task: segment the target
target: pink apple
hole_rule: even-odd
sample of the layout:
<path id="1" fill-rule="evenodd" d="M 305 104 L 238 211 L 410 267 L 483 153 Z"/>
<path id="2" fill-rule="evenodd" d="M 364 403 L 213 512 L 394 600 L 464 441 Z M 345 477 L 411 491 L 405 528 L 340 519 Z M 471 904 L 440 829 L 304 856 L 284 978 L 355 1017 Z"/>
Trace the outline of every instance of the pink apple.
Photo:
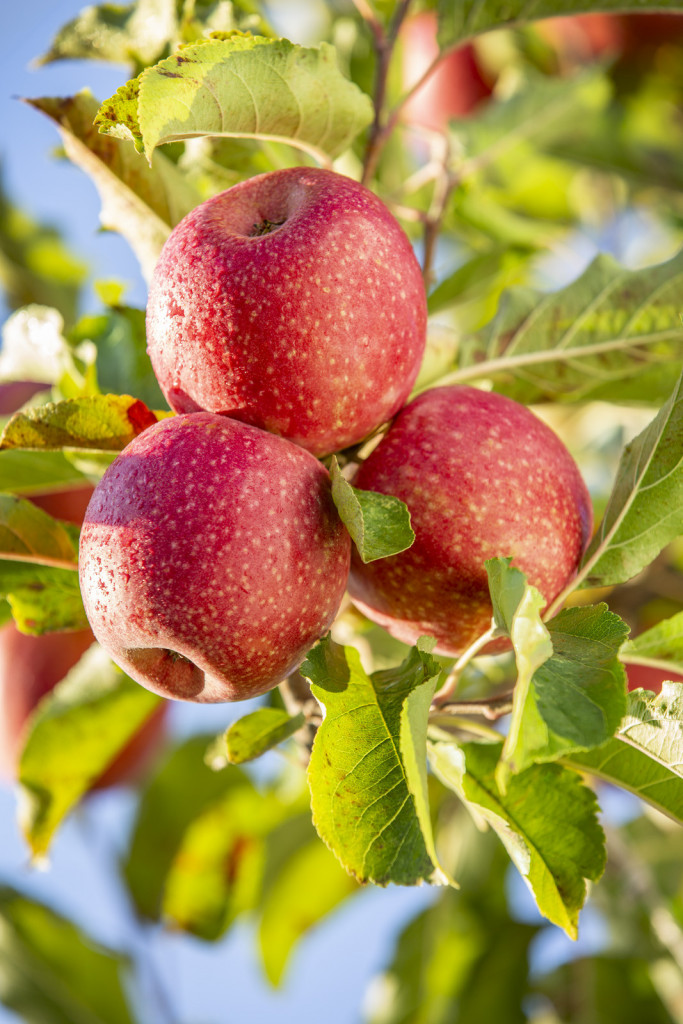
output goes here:
<path id="1" fill-rule="evenodd" d="M 94 641 L 91 631 L 86 629 L 70 633 L 55 633 L 42 636 L 32 636 L 21 633 L 12 621 L 0 628 L 0 759 L 1 773 L 6 777 L 15 777 L 18 759 L 23 745 L 25 723 L 38 701 L 51 690 L 77 662 L 85 651 Z"/>
<path id="2" fill-rule="evenodd" d="M 18 760 L 24 743 L 27 722 L 37 703 L 55 687 L 76 664 L 95 639 L 90 629 L 52 633 L 36 636 L 21 633 L 12 621 L 0 628 L 0 776 L 16 778 Z M 98 789 L 135 780 L 159 750 L 165 738 L 165 717 L 166 705 L 162 705 L 137 731 L 92 787 Z M 52 491 L 29 495 L 32 501 L 51 515 L 80 525 L 93 492 L 92 485 L 87 484 L 68 490 Z"/>
<path id="3" fill-rule="evenodd" d="M 11 381 L 0 384 L 0 415 L 5 416 L 12 414 L 38 393 L 48 389 L 48 385 L 42 383 L 30 381 Z"/>
<path id="4" fill-rule="evenodd" d="M 641 687 L 656 693 L 660 692 L 664 681 L 683 682 L 683 674 L 678 673 L 658 667 L 627 663 L 625 667 L 627 674 L 627 684 L 630 691 Z"/>
<path id="5" fill-rule="evenodd" d="M 408 504 L 417 539 L 411 548 L 400 554 L 364 565 L 354 555 L 349 590 L 358 608 L 400 640 L 412 643 L 423 633 L 437 637 L 437 652 L 456 656 L 489 627 L 492 614 L 484 562 L 491 557 L 510 557 L 550 603 L 575 572 L 591 532 L 592 512 L 589 496 L 573 459 L 556 435 L 524 406 L 504 397 L 466 387 L 442 387 L 423 393 L 401 411 L 387 434 L 359 469 L 353 482 L 358 488 L 395 495 Z"/>
<path id="6" fill-rule="evenodd" d="M 147 310 L 148 349 L 156 376 L 169 403 L 176 412 L 210 411 L 225 414 L 293 440 L 316 455 L 324 455 L 358 442 L 403 405 L 417 376 L 426 340 L 426 301 L 421 272 L 406 235 L 382 202 L 371 192 L 348 177 L 330 171 L 298 167 L 256 176 L 199 205 L 175 228 L 165 245 L 153 276 Z"/>
<path id="7" fill-rule="evenodd" d="M 350 561 L 350 539 L 332 502 L 329 472 L 311 455 L 293 443 L 233 419 L 206 412 L 169 418 L 145 430 L 125 449 L 106 472 L 89 505 L 81 535 L 80 578 L 85 609 L 96 638 L 130 677 L 163 696 L 200 702 L 234 701 L 252 697 L 273 687 L 298 666 L 313 643 L 328 630 L 344 594 Z"/>
<path id="8" fill-rule="evenodd" d="M 28 720 L 39 701 L 51 691 L 75 665 L 95 639 L 89 629 L 72 632 L 53 633 L 37 636 L 22 634 L 11 621 L 0 629 L 0 775 L 12 779 L 16 777 L 19 758 L 23 747 Z M 135 780 L 159 750 L 165 737 L 165 719 L 166 705 L 162 704 L 146 721 L 123 748 L 92 787 L 98 789 Z"/>
<path id="9" fill-rule="evenodd" d="M 492 94 L 492 87 L 483 74 L 474 45 L 466 44 L 449 54 L 403 107 L 402 116 L 406 121 L 439 131 L 446 130 L 450 120 L 467 116 Z M 401 30 L 403 87 L 406 91 L 417 82 L 439 54 L 437 35 L 437 16 L 435 11 L 422 11 L 407 19 Z"/>

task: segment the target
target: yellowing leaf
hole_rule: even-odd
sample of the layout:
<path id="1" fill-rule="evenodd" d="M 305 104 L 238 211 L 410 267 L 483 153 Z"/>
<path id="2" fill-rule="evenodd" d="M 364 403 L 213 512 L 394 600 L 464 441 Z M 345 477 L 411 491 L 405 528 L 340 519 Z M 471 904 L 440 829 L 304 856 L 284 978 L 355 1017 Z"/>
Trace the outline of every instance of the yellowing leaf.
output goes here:
<path id="1" fill-rule="evenodd" d="M 103 104 L 95 122 L 102 132 L 141 140 L 148 161 L 157 145 L 200 136 L 251 137 L 288 142 L 313 154 L 323 164 L 347 149 L 355 136 L 373 120 L 371 100 L 341 74 L 333 47 L 323 42 L 318 48 L 305 48 L 284 40 L 235 33 L 226 38 L 214 38 L 185 47 L 146 71 Z"/>
<path id="2" fill-rule="evenodd" d="M 160 153 L 152 170 L 127 146 L 113 138 L 104 138 L 92 124 L 99 104 L 88 91 L 84 91 L 65 99 L 42 98 L 27 101 L 55 121 L 60 132 L 66 153 L 70 160 L 89 175 L 97 187 L 102 204 L 101 219 L 103 227 L 119 232 L 125 237 L 138 259 L 144 276 L 149 280 L 163 245 L 173 226 L 200 201 L 200 197 L 174 164 Z"/>
<path id="3" fill-rule="evenodd" d="M 142 431 L 157 422 L 157 417 L 144 403 L 128 395 L 97 395 L 48 404 L 15 414 L 5 428 L 0 439 L 0 450 L 19 448 L 40 449 L 58 449 L 64 447 L 72 447 L 113 451 L 120 451 Z"/>

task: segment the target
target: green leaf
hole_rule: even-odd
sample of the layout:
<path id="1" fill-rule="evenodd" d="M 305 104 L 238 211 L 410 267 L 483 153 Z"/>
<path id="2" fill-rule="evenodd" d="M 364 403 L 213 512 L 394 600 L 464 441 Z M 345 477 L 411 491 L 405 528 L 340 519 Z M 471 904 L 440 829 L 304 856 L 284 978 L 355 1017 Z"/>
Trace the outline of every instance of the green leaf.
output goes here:
<path id="1" fill-rule="evenodd" d="M 0 492 L 17 492 L 27 496 L 33 494 L 82 488 L 89 481 L 62 452 L 31 452 L 16 450 L 0 452 Z"/>
<path id="2" fill-rule="evenodd" d="M 34 858 L 45 854 L 61 822 L 82 796 L 100 776 L 161 702 L 159 698 L 125 676 L 96 644 L 92 646 L 62 682 L 40 701 L 29 721 L 28 732 L 19 766 L 19 781 L 21 788 L 20 823 Z"/>
<path id="3" fill-rule="evenodd" d="M 517 668 L 517 677 L 513 699 L 512 719 L 496 774 L 497 783 L 504 792 L 511 772 L 518 772 L 529 764 L 525 725 L 535 711 L 534 674 L 553 654 L 553 645 L 547 630 L 541 619 L 541 613 L 546 601 L 537 589 L 528 585 L 523 573 L 510 565 L 512 558 L 494 558 L 486 562 L 495 623 L 499 632 L 507 635 L 512 639 Z"/>
<path id="4" fill-rule="evenodd" d="M 0 558 L 13 559 L 50 566 L 77 570 L 78 548 L 78 530 L 71 525 L 55 519 L 28 500 L 20 499 L 13 495 L 0 493 Z"/>
<path id="5" fill-rule="evenodd" d="M 227 771 L 213 772 L 204 762 L 204 754 L 212 736 L 195 736 L 173 751 L 145 789 L 138 810 L 128 857 L 124 865 L 124 874 L 136 908 L 142 916 L 155 920 L 160 919 L 167 878 L 187 830 L 211 805 L 220 801 L 232 788 L 243 784 L 244 776 L 239 769 L 232 767 Z"/>
<path id="6" fill-rule="evenodd" d="M 103 227 L 120 233 L 127 240 L 136 256 L 146 279 L 150 279 L 161 249 L 173 226 L 202 199 L 174 164 L 162 154 L 158 154 L 152 170 L 128 146 L 113 138 L 105 138 L 92 124 L 99 104 L 86 89 L 72 97 L 64 99 L 41 98 L 26 101 L 52 119 L 59 129 L 65 151 L 70 160 L 89 175 L 98 189 L 102 205 L 100 220 Z"/>
<path id="7" fill-rule="evenodd" d="M 500 278 L 508 278 L 527 264 L 534 251 L 531 247 L 516 247 L 502 244 L 492 246 L 488 251 L 475 255 L 460 266 L 440 283 L 428 296 L 428 311 L 431 316 L 458 303 L 471 301 L 487 293 L 496 285 Z"/>
<path id="8" fill-rule="evenodd" d="M 631 11 L 643 12 L 645 5 L 642 0 L 551 0 L 535 0 L 531 4 L 526 0 L 487 0 L 486 4 L 477 0 L 438 0 L 440 21 L 439 38 L 442 46 L 455 44 L 482 33 L 521 22 L 552 17 L 586 13 Z M 650 10 L 681 11 L 683 6 L 679 0 L 657 0 L 656 4 L 647 4 Z"/>
<path id="9" fill-rule="evenodd" d="M 497 389 L 525 402 L 542 399 L 577 401 L 589 396 L 594 388 L 625 381 L 653 365 L 668 362 L 673 365 L 683 358 L 683 327 L 678 296 L 683 285 L 683 252 L 665 263 L 635 271 L 623 269 L 611 256 L 599 255 L 579 278 L 565 288 L 548 294 L 515 287 L 504 293 L 496 316 L 471 343 L 464 345 L 461 367 L 442 379 L 441 384 L 480 379 L 495 379 Z"/>
<path id="10" fill-rule="evenodd" d="M 617 1020 L 622 1024 L 670 1024 L 674 1019 L 660 997 L 666 990 L 666 985 L 657 984 L 658 974 L 655 961 L 610 951 L 598 956 L 573 959 L 557 968 L 550 974 L 536 979 L 534 987 L 562 1014 L 568 1006 L 575 1005 L 578 993 L 582 1004 L 581 1018 L 573 1017 L 577 1024 L 613 1024 Z M 555 1022 L 563 1019 L 554 1015 L 547 1020 Z"/>
<path id="11" fill-rule="evenodd" d="M 144 403 L 128 395 L 99 395 L 51 403 L 16 413 L 6 426 L 0 438 L 0 450 L 18 448 L 41 449 L 58 449 L 64 447 L 89 448 L 114 451 L 120 451 L 146 428 L 157 422 L 157 417 Z"/>
<path id="12" fill-rule="evenodd" d="M 370 1014 L 367 1024 L 465 1024 L 469 1022 L 497 1021 L 506 1024 L 528 1024 L 528 1018 L 521 1008 L 528 991 L 528 946 L 536 932 L 535 928 L 512 920 L 501 912 L 494 913 L 478 891 L 471 897 L 446 889 L 435 903 L 408 923 L 399 936 L 392 962 L 382 976 L 384 1000 L 375 1014 Z"/>
<path id="13" fill-rule="evenodd" d="M 0 176 L 0 282 L 7 307 L 12 310 L 32 304 L 56 308 L 66 321 L 72 322 L 77 314 L 80 291 L 88 273 L 87 265 L 68 248 L 55 227 L 35 221 L 31 215 L 14 205 L 6 193 Z"/>
<path id="14" fill-rule="evenodd" d="M 292 718 L 286 711 L 278 708 L 266 707 L 257 710 L 234 722 L 228 729 L 225 735 L 225 743 L 227 750 L 228 761 L 233 764 L 240 764 L 259 757 L 265 752 L 288 738 L 306 723 L 302 712 Z"/>
<path id="15" fill-rule="evenodd" d="M 176 5 L 174 0 L 139 0 L 128 6 L 107 3 L 96 6 L 88 6 L 61 28 L 51 43 L 49 51 L 38 62 L 44 64 L 65 59 L 92 59 L 124 64 L 136 63 L 143 66 L 154 62 L 177 32 Z"/>
<path id="16" fill-rule="evenodd" d="M 152 409 L 167 408 L 166 403 L 152 369 L 146 346 L 145 310 L 119 305 L 103 314 L 82 317 L 69 333 L 70 340 L 76 343 L 86 340 L 92 341 L 96 348 L 96 372 L 98 388 L 104 393 L 115 394 L 132 394 Z"/>
<path id="17" fill-rule="evenodd" d="M 461 746 L 442 742 L 429 744 L 430 763 L 435 773 L 445 785 L 457 793 L 474 814 L 494 829 L 535 897 L 540 912 L 553 923 L 564 929 L 571 938 L 577 938 L 578 916 L 586 897 L 586 880 L 596 881 L 602 874 L 605 864 L 604 836 L 597 818 L 597 805 L 594 793 L 582 784 L 577 774 L 556 764 L 534 765 L 523 773 L 510 778 L 506 794 L 501 794 L 495 780 L 495 771 L 503 744 L 466 743 Z"/>
<path id="18" fill-rule="evenodd" d="M 626 582 L 651 563 L 664 546 L 683 532 L 683 374 L 669 399 L 648 427 L 625 448 L 620 461 L 615 482 L 601 523 L 584 557 L 577 579 L 583 586 L 606 586 Z"/>
<path id="19" fill-rule="evenodd" d="M 434 644 L 421 639 L 400 667 L 366 675 L 355 648 L 339 646 L 328 638 L 317 643 L 299 671 L 312 682 L 312 692 L 325 709 L 325 717 L 315 739 L 308 774 L 314 821 L 319 834 L 350 874 L 362 882 L 416 884 L 423 880 L 441 883 L 445 878 L 437 862 L 426 800 L 426 742 L 427 714 L 440 669 L 426 650 Z"/>
<path id="20" fill-rule="evenodd" d="M 158 145 L 199 136 L 248 137 L 288 142 L 314 155 L 318 161 L 325 163 L 346 150 L 354 139 L 372 120 L 372 101 L 339 72 L 334 48 L 325 42 L 315 49 L 296 46 L 288 41 L 236 33 L 225 39 L 212 39 L 189 45 L 149 69 L 103 104 L 95 122 L 101 131 L 141 140 L 148 160 Z"/>
<path id="21" fill-rule="evenodd" d="M 629 694 L 628 710 L 617 731 L 615 737 L 597 749 L 584 753 L 575 753 L 564 759 L 568 765 L 590 773 L 631 791 L 679 823 L 683 823 L 683 683 L 664 683 L 660 695 L 638 689 Z"/>
<path id="22" fill-rule="evenodd" d="M 496 775 L 497 784 L 504 791 L 512 773 L 519 773 L 534 763 L 555 760 L 572 751 L 589 749 L 601 745 L 613 734 L 626 710 L 625 672 L 618 659 L 618 652 L 628 632 L 627 625 L 604 604 L 564 610 L 555 618 L 544 624 L 539 616 L 545 601 L 535 589 L 527 586 L 522 572 L 509 566 L 509 559 L 493 559 L 486 563 L 496 620 L 512 639 L 518 671 L 513 700 L 512 718 Z"/>
<path id="23" fill-rule="evenodd" d="M 567 133 L 567 123 L 572 124 L 575 119 L 583 120 L 605 106 L 610 94 L 610 88 L 602 68 L 594 67 L 569 77 L 551 77 L 526 71 L 523 78 L 520 74 L 516 88 L 501 99 L 493 99 L 472 117 L 450 123 L 451 130 L 457 137 L 463 149 L 463 158 L 458 167 L 459 181 L 465 181 L 489 166 L 500 163 L 510 151 L 520 146 L 525 147 L 532 141 L 537 147 Z M 538 163 L 539 157 L 537 152 L 533 154 Z"/>
<path id="24" fill-rule="evenodd" d="M 655 626 L 623 644 L 620 653 L 621 658 L 628 663 L 651 665 L 673 672 L 683 672 L 683 611 L 670 618 L 662 621 Z"/>
<path id="25" fill-rule="evenodd" d="M 357 884 L 340 867 L 336 857 L 314 836 L 310 841 L 296 850 L 282 865 L 264 900 L 259 930 L 259 945 L 266 975 L 273 986 L 280 984 L 292 951 L 300 938 L 344 900 L 357 890 Z"/>
<path id="26" fill-rule="evenodd" d="M 534 589 L 527 585 L 524 573 L 520 570 L 511 566 L 512 558 L 491 558 L 485 562 L 495 625 L 499 634 L 506 634 L 511 637 L 518 628 L 518 621 L 527 607 L 526 623 L 519 623 L 525 627 L 519 639 L 523 642 L 530 629 L 534 635 L 539 632 L 535 620 L 540 621 L 537 607 L 538 601 L 534 593 Z M 543 628 L 542 635 L 546 634 Z"/>
<path id="27" fill-rule="evenodd" d="M 618 650 L 628 632 L 628 626 L 604 604 L 566 609 L 546 624 L 554 651 L 553 656 L 536 671 L 533 678 L 534 708 L 524 725 L 527 756 L 537 760 L 554 759 L 570 751 L 598 746 L 614 733 L 626 709 L 625 673 L 618 659 Z"/>
<path id="28" fill-rule="evenodd" d="M 128 1006 L 122 976 L 123 968 L 129 966 L 120 955 L 96 945 L 91 937 L 85 935 L 70 922 L 41 904 L 29 900 L 8 888 L 1 888 L 0 893 L 0 1002 L 27 1024 L 134 1024 L 134 1019 Z"/>
<path id="29" fill-rule="evenodd" d="M 87 628 L 88 624 L 82 602 L 77 572 L 70 569 L 53 568 L 33 563 L 0 559 L 0 594 L 6 600 L 17 625 L 22 632 L 34 635 L 63 630 L 76 630 Z"/>
<path id="30" fill-rule="evenodd" d="M 404 502 L 394 496 L 358 489 L 349 484 L 343 476 L 335 456 L 332 456 L 330 470 L 332 481 L 332 497 L 341 518 L 356 545 L 362 561 L 366 563 L 404 551 L 414 543 L 415 535 L 410 524 L 410 513 Z"/>
<path id="31" fill-rule="evenodd" d="M 264 19 L 256 13 L 253 4 L 228 2 L 179 4 L 174 0 L 138 0 L 133 4 L 124 6 L 106 3 L 84 8 L 77 16 L 62 27 L 52 42 L 49 51 L 39 60 L 39 64 L 65 59 L 82 59 L 110 61 L 121 64 L 134 64 L 138 69 L 151 64 L 160 57 L 169 44 L 174 45 L 181 41 L 191 41 L 209 31 L 231 31 L 238 29 L 266 32 L 268 27 Z"/>
<path id="32" fill-rule="evenodd" d="M 21 632 L 32 635 L 41 635 L 52 632 L 81 630 L 89 627 L 82 601 L 77 573 L 27 564 L 20 564 L 23 573 L 5 573 L 5 566 L 13 564 L 0 561 L 0 589 L 9 605 L 13 619 Z"/>
<path id="33" fill-rule="evenodd" d="M 163 914 L 175 926 L 206 940 L 215 940 L 221 937 L 238 915 L 254 909 L 260 896 L 265 862 L 265 837 L 289 812 L 288 806 L 272 792 L 259 793 L 248 778 L 233 768 L 228 771 L 236 774 L 228 791 L 220 798 L 209 805 L 188 824 L 167 875 L 163 900 Z"/>

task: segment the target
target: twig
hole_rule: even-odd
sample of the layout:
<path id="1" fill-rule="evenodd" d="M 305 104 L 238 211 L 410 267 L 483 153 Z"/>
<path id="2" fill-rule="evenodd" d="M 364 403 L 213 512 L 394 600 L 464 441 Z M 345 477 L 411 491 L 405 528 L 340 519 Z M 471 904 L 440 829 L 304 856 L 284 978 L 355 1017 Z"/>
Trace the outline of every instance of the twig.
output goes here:
<path id="1" fill-rule="evenodd" d="M 481 715 L 489 720 L 494 721 L 511 712 L 513 703 L 511 691 L 498 696 L 473 700 L 451 701 L 439 705 L 430 717 L 430 721 L 436 720 L 442 715 L 450 718 L 454 716 Z"/>
<path id="2" fill-rule="evenodd" d="M 449 169 L 451 158 L 450 144 L 447 137 L 443 135 L 442 144 L 441 171 L 435 178 L 432 201 L 424 223 L 424 232 L 423 277 L 427 290 L 432 283 L 434 259 L 438 240 L 442 224 L 451 194 L 460 181 L 460 176 Z"/>
<path id="3" fill-rule="evenodd" d="M 306 719 L 305 725 L 295 733 L 295 739 L 299 747 L 299 758 L 302 764 L 307 765 L 309 760 L 316 732 L 322 721 L 322 715 L 320 707 L 311 692 L 309 683 L 297 670 L 279 685 L 280 690 L 286 710 L 293 716 L 302 713 Z"/>
<path id="4" fill-rule="evenodd" d="M 373 32 L 381 31 L 381 26 L 375 13 L 370 4 L 365 0 L 353 0 L 354 4 L 362 18 L 366 21 Z"/>
<path id="5" fill-rule="evenodd" d="M 396 127 L 403 109 L 414 95 L 419 91 L 445 59 L 462 44 L 460 43 L 442 49 L 418 80 L 408 89 L 388 115 L 384 123 L 373 124 L 369 145 L 366 151 L 363 182 L 367 184 L 373 177 L 383 148 Z"/>
<path id="6" fill-rule="evenodd" d="M 444 685 L 435 695 L 432 702 L 433 706 L 439 706 L 445 703 L 451 695 L 458 681 L 460 674 L 472 658 L 496 636 L 496 625 L 492 623 L 491 627 L 474 641 L 463 653 L 456 662 L 448 676 Z"/>
<path id="7" fill-rule="evenodd" d="M 411 0 L 402 0 L 398 3 L 389 27 L 386 31 L 364 0 L 354 0 L 357 8 L 365 19 L 372 34 L 376 58 L 376 69 L 373 101 L 374 116 L 365 153 L 362 183 L 368 185 L 374 175 L 380 153 L 388 137 L 383 126 L 383 115 L 389 67 L 400 28 L 411 4 Z"/>

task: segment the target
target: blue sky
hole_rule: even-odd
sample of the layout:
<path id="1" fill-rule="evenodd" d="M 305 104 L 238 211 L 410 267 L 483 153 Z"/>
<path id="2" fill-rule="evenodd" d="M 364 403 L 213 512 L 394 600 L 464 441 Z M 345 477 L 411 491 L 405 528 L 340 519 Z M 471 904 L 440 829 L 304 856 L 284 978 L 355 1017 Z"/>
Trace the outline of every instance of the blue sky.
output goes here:
<path id="1" fill-rule="evenodd" d="M 145 290 L 137 265 L 126 243 L 117 234 L 99 231 L 99 201 L 95 188 L 83 173 L 64 160 L 56 160 L 53 153 L 61 141 L 53 123 L 17 98 L 69 95 L 88 85 L 96 96 L 106 98 L 125 80 L 126 70 L 122 67 L 86 62 L 62 62 L 37 69 L 30 67 L 30 62 L 47 49 L 56 30 L 83 6 L 76 0 L 9 0 L 3 7 L 3 34 L 6 46 L 0 77 L 0 160 L 7 188 L 14 199 L 37 217 L 60 227 L 76 252 L 91 265 L 94 278 L 117 277 L 130 283 L 129 300 L 142 306 L 145 300 Z M 85 300 L 92 306 L 95 300 Z"/>

